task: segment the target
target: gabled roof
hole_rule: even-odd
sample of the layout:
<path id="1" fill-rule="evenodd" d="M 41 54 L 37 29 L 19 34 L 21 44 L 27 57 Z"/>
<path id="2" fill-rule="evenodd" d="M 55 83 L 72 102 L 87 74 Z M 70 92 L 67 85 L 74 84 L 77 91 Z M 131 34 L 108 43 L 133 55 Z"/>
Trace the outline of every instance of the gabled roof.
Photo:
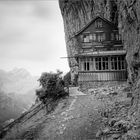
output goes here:
<path id="1" fill-rule="evenodd" d="M 102 17 L 98 16 L 93 19 L 85 26 L 79 31 L 75 34 L 75 36 L 79 35 L 81 33 L 85 30 L 94 22 L 98 19 L 100 19 L 106 22 L 112 26 L 116 27 L 115 24 L 114 24 L 106 19 Z"/>

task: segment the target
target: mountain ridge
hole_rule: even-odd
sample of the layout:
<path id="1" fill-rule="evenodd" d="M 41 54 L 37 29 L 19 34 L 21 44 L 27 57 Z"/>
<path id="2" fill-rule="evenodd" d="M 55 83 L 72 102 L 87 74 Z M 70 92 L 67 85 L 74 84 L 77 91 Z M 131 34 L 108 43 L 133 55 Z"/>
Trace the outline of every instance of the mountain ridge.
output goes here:
<path id="1" fill-rule="evenodd" d="M 7 121 L 11 119 L 15 119 L 20 116 L 20 114 L 28 110 L 31 106 L 31 105 L 35 103 L 36 96 L 35 93 L 35 89 L 38 88 L 38 83 L 37 81 L 38 77 L 35 77 L 30 74 L 26 69 L 20 68 L 21 69 L 16 68 L 12 70 L 7 72 L 8 71 L 0 70 L 0 124 L 1 126 Z"/>

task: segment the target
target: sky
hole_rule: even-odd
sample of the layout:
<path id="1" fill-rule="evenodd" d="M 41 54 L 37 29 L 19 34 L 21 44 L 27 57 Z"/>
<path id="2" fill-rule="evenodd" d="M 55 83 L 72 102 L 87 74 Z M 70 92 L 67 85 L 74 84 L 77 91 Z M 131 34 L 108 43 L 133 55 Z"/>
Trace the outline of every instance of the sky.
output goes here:
<path id="1" fill-rule="evenodd" d="M 12 70 L 14 68 L 24 68 L 29 71 L 33 75 L 39 75 L 43 72 L 48 72 L 52 71 L 54 72 L 58 69 L 65 73 L 69 71 L 69 68 L 67 59 L 60 59 L 67 56 L 66 49 L 63 22 L 58 2 L 57 0 L 19 0 L 21 1 L 15 0 L 0 0 L 0 69 L 8 71 Z"/>

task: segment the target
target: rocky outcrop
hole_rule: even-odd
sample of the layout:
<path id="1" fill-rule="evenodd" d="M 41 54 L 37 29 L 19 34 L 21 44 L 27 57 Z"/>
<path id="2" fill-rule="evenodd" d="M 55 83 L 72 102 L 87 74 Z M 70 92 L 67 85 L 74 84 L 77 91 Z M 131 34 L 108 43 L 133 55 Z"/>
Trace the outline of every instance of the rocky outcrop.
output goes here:
<path id="1" fill-rule="evenodd" d="M 73 76 L 77 71 L 77 65 L 76 61 L 73 57 L 78 51 L 78 45 L 77 41 L 74 36 L 74 34 L 87 24 L 91 20 L 98 15 L 102 16 L 110 21 L 115 23 L 118 27 L 119 31 L 122 36 L 124 47 L 126 49 L 127 53 L 126 57 L 128 74 L 128 83 L 131 85 L 132 89 L 132 106 L 129 112 L 129 114 L 130 118 L 139 123 L 138 119 L 140 115 L 140 61 L 140 1 L 138 0 L 74 0 L 59 0 L 59 3 L 64 22 L 65 37 L 68 56 L 69 57 L 69 65 L 71 69 L 71 75 Z"/>
<path id="2" fill-rule="evenodd" d="M 139 80 L 140 74 L 139 70 L 140 64 L 140 58 L 139 60 L 140 54 L 140 22 L 139 24 L 140 18 L 140 1 L 136 0 L 105 0 L 75 0 L 77 1 L 69 0 L 59 0 L 59 3 L 64 22 L 64 26 L 67 51 L 69 59 L 69 67 L 70 65 L 72 75 L 77 72 L 77 64 L 76 59 L 72 57 L 78 52 L 78 43 L 74 36 L 76 32 L 77 32 L 96 16 L 100 15 L 113 22 L 117 25 L 121 34 L 125 49 L 127 50 L 126 61 L 127 59 L 128 73 L 128 81 L 130 84 L 139 86 L 140 82 Z"/>
<path id="3" fill-rule="evenodd" d="M 107 0 L 76 0 L 77 1 L 69 0 L 59 0 L 60 7 L 64 22 L 64 26 L 66 41 L 67 51 L 69 59 L 69 66 L 71 67 L 71 71 L 76 71 L 75 68 L 77 64 L 75 58 L 72 57 L 78 52 L 78 45 L 77 41 L 74 36 L 76 32 L 77 32 L 96 16 L 99 15 L 113 22 L 118 26 L 119 30 L 122 35 L 122 39 L 125 47 L 127 51 L 127 55 L 126 58 L 128 65 L 129 83 L 133 83 L 138 80 L 139 70 L 138 72 L 139 64 L 139 49 L 140 39 L 139 34 L 140 26 L 139 21 L 140 15 L 139 17 L 140 9 L 139 11 L 140 3 L 138 0 Z"/>
<path id="4" fill-rule="evenodd" d="M 67 49 L 67 52 L 69 59 L 68 58 L 70 69 L 71 67 L 71 73 L 72 79 L 74 79 L 74 75 L 77 74 L 78 67 L 77 66 L 77 62 L 75 58 L 74 57 L 78 52 L 78 43 L 74 35 L 77 32 L 93 19 L 95 17 L 98 15 L 99 15 L 117 24 L 117 19 L 118 15 L 117 8 L 115 1 L 105 0 L 75 0 L 77 1 L 71 0 L 59 0 L 60 7 L 63 18 L 64 23 L 65 37 Z"/>

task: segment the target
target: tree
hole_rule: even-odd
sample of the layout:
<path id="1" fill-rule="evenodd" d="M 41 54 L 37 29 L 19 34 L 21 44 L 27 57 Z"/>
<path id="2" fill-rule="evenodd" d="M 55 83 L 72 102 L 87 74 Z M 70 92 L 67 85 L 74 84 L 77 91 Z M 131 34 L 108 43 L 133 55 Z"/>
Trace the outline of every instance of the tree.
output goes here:
<path id="1" fill-rule="evenodd" d="M 46 73 L 48 72 L 42 73 L 42 74 L 38 81 L 40 82 L 41 88 L 36 90 L 36 94 L 40 100 L 40 102 L 41 100 L 44 104 L 45 102 L 48 98 L 57 99 L 65 96 L 68 95 L 65 91 L 64 88 L 64 81 L 63 81 L 61 76 L 62 72 L 60 74 L 60 70 L 59 73 L 57 70 L 57 73 Z"/>
<path id="2" fill-rule="evenodd" d="M 63 78 L 65 86 L 67 86 L 71 84 L 71 75 L 69 71 L 67 74 L 66 72 L 66 76 L 65 74 Z"/>

